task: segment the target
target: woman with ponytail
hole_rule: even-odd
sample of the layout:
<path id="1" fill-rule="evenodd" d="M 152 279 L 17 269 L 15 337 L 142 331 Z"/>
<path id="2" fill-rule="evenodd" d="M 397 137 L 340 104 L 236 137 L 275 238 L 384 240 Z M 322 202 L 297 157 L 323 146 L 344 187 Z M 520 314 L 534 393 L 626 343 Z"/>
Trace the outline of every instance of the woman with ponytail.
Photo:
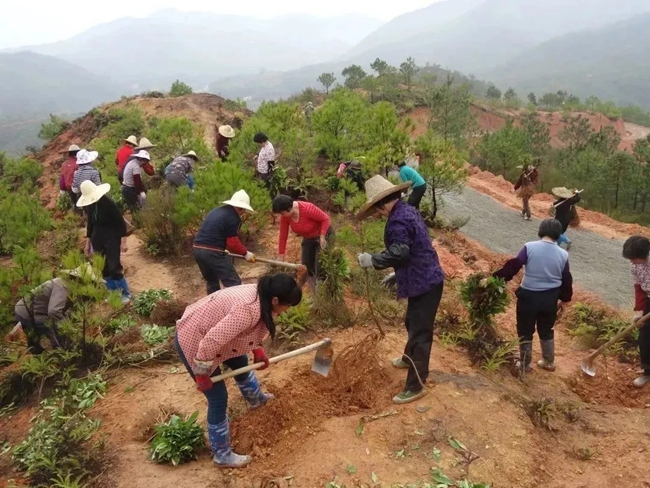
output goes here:
<path id="1" fill-rule="evenodd" d="M 302 296 L 301 287 L 306 278 L 307 270 L 303 265 L 298 272 L 298 281 L 288 274 L 281 273 L 262 277 L 257 285 L 249 284 L 226 288 L 210 295 L 187 307 L 177 326 L 175 345 L 181 359 L 200 391 L 204 393 L 208 401 L 207 430 L 214 463 L 219 466 L 233 468 L 245 466 L 251 462 L 251 457 L 234 453 L 230 447 L 229 423 L 226 415 L 227 407 L 227 390 L 223 381 L 212 384 L 211 377 L 219 374 L 222 363 L 234 370 L 248 365 L 248 353 L 252 352 L 254 363 L 264 363 L 263 370 L 269 366 L 269 361 L 262 346 L 263 339 L 268 335 L 274 338 L 276 329 L 274 318 L 300 303 Z M 250 409 L 258 408 L 275 397 L 263 392 L 253 371 L 235 377 L 236 382 Z"/>

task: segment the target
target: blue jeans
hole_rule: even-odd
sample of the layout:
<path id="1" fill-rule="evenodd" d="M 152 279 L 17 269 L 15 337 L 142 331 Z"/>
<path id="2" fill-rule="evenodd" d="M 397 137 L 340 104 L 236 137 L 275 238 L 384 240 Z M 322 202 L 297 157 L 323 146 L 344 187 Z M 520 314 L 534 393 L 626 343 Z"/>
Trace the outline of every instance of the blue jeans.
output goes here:
<path id="1" fill-rule="evenodd" d="M 566 236 L 563 232 L 563 234 L 561 234 L 557 242 L 558 247 L 559 246 L 564 243 L 565 244 L 571 241 Z"/>
<path id="2" fill-rule="evenodd" d="M 216 425 L 222 423 L 226 419 L 228 395 L 224 380 L 213 384 L 212 388 L 202 393 L 206 396 L 208 402 L 207 423 L 212 425 Z M 243 355 L 223 361 L 227 366 L 233 370 L 244 367 L 248 365 L 248 355 Z M 176 333 L 175 340 L 175 346 L 180 358 L 191 377 L 195 380 L 195 376 L 178 342 L 178 336 Z M 235 377 L 235 381 L 245 381 L 248 377 L 249 373 L 245 373 Z M 219 365 L 209 376 L 215 376 L 221 373 Z"/>

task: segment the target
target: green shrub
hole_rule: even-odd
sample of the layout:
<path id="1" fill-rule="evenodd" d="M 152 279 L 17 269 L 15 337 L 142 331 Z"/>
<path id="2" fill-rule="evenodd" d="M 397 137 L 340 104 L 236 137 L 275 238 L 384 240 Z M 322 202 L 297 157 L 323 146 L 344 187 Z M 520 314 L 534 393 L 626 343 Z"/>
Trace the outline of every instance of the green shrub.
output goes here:
<path id="1" fill-rule="evenodd" d="M 311 302 L 304 297 L 300 304 L 294 307 L 289 308 L 286 312 L 278 316 L 275 320 L 277 327 L 277 337 L 291 344 L 296 344 L 299 340 L 300 333 L 306 332 L 310 319 Z"/>
<path id="2" fill-rule="evenodd" d="M 151 442 L 151 459 L 159 463 L 166 463 L 176 466 L 194 459 L 198 459 L 198 454 L 204 447 L 204 432 L 201 426 L 196 423 L 198 412 L 194 412 L 189 418 L 183 419 L 177 415 L 172 415 L 169 421 L 159 424 L 155 428 L 155 435 Z"/>
<path id="3" fill-rule="evenodd" d="M 43 166 L 38 162 L 29 158 L 17 159 L 19 160 L 7 159 L 3 166 L 1 174 L 5 182 L 9 184 L 15 189 L 25 184 L 29 184 L 30 188 L 34 186 L 43 173 Z"/>
<path id="4" fill-rule="evenodd" d="M 188 95 L 193 93 L 192 88 L 187 84 L 177 79 L 172 85 L 169 94 L 170 97 L 178 97 Z"/>
<path id="5" fill-rule="evenodd" d="M 140 293 L 133 302 L 134 309 L 139 315 L 148 317 L 150 316 L 156 303 L 162 300 L 172 300 L 172 291 L 165 289 L 149 289 Z"/>
<path id="6" fill-rule="evenodd" d="M 142 337 L 146 344 L 151 347 L 161 344 L 167 341 L 170 335 L 174 333 L 174 328 L 168 328 L 153 324 L 146 324 L 142 326 L 141 331 Z"/>
<path id="7" fill-rule="evenodd" d="M 41 124 L 41 127 L 38 136 L 41 140 L 49 141 L 55 138 L 66 130 L 70 126 L 70 122 L 67 121 L 63 118 L 56 115 L 50 114 L 50 121 L 46 123 Z"/>
<path id="8" fill-rule="evenodd" d="M 186 235 L 186 225 L 180 225 L 176 209 L 177 192 L 168 186 L 164 186 L 160 189 L 149 191 L 147 195 L 147 205 L 137 213 L 137 224 L 143 231 L 146 250 L 152 255 L 171 256 L 180 254 Z"/>
<path id="9" fill-rule="evenodd" d="M 40 203 L 37 192 L 29 191 L 23 187 L 19 190 L 12 191 L 0 183 L 0 254 L 12 253 L 15 246 L 27 247 L 34 244 L 42 232 L 50 228 L 52 224 L 49 213 Z"/>

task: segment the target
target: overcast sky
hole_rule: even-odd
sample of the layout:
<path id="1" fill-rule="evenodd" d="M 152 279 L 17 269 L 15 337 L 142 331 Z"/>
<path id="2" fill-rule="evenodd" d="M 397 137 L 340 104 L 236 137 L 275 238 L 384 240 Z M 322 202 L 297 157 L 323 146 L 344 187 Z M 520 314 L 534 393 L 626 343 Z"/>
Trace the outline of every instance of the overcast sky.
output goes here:
<path id="1" fill-rule="evenodd" d="M 359 13 L 387 21 L 403 13 L 427 6 L 440 0 L 402 0 L 398 1 L 356 0 L 331 0 L 306 2 L 298 0 L 101 0 L 0 0 L 0 48 L 43 43 L 64 39 L 89 29 L 94 25 L 124 17 L 145 17 L 156 11 L 168 8 L 190 11 L 214 11 L 226 14 L 235 14 L 266 18 L 292 14 L 310 14 L 318 16 L 335 16 L 348 13 Z"/>

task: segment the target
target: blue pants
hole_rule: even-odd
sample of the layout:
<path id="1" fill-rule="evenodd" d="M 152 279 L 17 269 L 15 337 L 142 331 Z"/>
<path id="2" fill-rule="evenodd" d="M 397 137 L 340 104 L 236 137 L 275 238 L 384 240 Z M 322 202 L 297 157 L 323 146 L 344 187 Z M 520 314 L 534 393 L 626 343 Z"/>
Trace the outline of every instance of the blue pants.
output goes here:
<path id="1" fill-rule="evenodd" d="M 221 424 L 226 419 L 228 395 L 226 386 L 223 380 L 213 384 L 212 388 L 204 392 L 208 402 L 207 423 L 213 425 Z M 233 370 L 244 367 L 248 365 L 248 355 L 243 355 L 224 361 L 227 366 Z M 178 342 L 178 335 L 175 336 L 175 347 L 182 362 L 193 379 L 196 378 Z M 248 377 L 249 373 L 245 373 L 234 377 L 236 381 L 245 381 Z M 209 376 L 215 376 L 221 373 L 219 365 Z"/>
<path id="2" fill-rule="evenodd" d="M 560 235 L 560 237 L 557 242 L 558 246 L 564 243 L 565 244 L 569 242 L 571 242 L 570 241 L 567 236 L 564 233 Z"/>

